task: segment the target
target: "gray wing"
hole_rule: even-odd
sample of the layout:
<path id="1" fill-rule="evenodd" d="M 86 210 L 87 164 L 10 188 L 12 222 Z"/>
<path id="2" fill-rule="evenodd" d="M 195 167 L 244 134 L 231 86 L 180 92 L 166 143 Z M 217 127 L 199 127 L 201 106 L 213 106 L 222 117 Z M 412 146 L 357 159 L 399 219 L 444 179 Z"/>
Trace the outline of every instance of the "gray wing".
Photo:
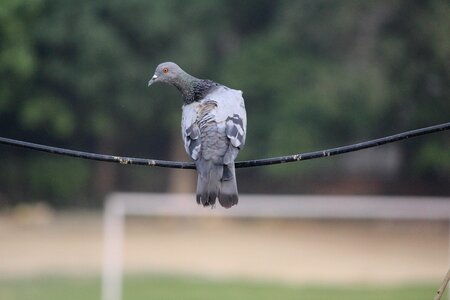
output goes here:
<path id="1" fill-rule="evenodd" d="M 230 142 L 224 157 L 224 164 L 228 164 L 233 163 L 240 149 L 242 149 L 245 143 L 246 129 L 246 122 L 247 124 L 245 106 L 241 91 L 231 89 L 226 87 L 221 88 L 217 89 L 209 96 L 213 99 L 217 101 L 218 105 L 216 120 L 219 125 L 222 121 L 225 125 L 225 133 Z"/>
<path id="2" fill-rule="evenodd" d="M 200 140 L 200 131 L 198 125 L 196 121 L 197 117 L 196 108 L 197 104 L 193 104 L 189 105 L 183 105 L 182 121 L 181 125 L 183 141 L 185 149 L 187 153 L 193 160 L 197 160 L 200 154 L 201 147 Z"/>
<path id="3" fill-rule="evenodd" d="M 186 129 L 183 135 L 184 139 L 184 143 L 185 149 L 190 157 L 194 160 L 197 160 L 199 156 L 201 147 L 200 138 L 200 131 L 198 126 L 197 123 L 194 123 Z"/>
<path id="4" fill-rule="evenodd" d="M 233 116 L 228 117 L 226 121 L 226 129 L 225 131 L 227 136 L 230 140 L 231 144 L 236 148 L 240 149 L 244 146 L 245 142 L 245 131 L 243 123 L 243 119 L 237 114 L 233 114 Z"/>
<path id="5" fill-rule="evenodd" d="M 224 164 L 228 164 L 233 163 L 237 156 L 240 149 L 242 149 L 245 143 L 245 129 L 244 125 L 243 120 L 238 114 L 234 114 L 226 119 L 226 123 L 225 132 L 227 136 L 230 141 L 229 147 L 224 157 Z"/>

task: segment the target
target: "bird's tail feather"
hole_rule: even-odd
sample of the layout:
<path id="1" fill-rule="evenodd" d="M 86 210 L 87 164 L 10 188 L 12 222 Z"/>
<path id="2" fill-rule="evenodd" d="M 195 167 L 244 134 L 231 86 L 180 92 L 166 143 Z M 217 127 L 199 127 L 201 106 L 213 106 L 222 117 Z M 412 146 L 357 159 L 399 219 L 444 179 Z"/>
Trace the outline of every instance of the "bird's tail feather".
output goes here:
<path id="1" fill-rule="evenodd" d="M 197 191 L 196 196 L 198 204 L 202 204 L 204 206 L 212 206 L 215 204 L 217 196 L 220 194 L 220 190 L 221 180 L 223 173 L 223 165 L 216 165 L 211 161 L 207 161 L 200 159 L 196 162 L 196 165 L 198 174 L 197 187 Z"/>
<path id="2" fill-rule="evenodd" d="M 219 197 L 219 202 L 223 207 L 228 208 L 232 207 L 238 203 L 238 193 L 235 172 L 234 162 L 230 164 L 225 166 L 224 165 L 223 173 L 223 177 L 221 183 L 221 187 Z"/>

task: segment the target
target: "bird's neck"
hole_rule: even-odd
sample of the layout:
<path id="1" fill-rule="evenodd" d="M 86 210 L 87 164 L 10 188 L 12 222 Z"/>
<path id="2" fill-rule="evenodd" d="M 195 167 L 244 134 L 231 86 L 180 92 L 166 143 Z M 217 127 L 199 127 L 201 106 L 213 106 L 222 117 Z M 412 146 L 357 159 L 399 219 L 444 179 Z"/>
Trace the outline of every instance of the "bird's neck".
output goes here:
<path id="1" fill-rule="evenodd" d="M 190 75 L 186 73 L 175 82 L 173 84 L 181 93 L 183 95 L 184 103 L 189 104 L 202 99 L 210 92 L 213 88 L 218 86 L 218 84 L 214 82 L 209 80 L 199 79 Z"/>

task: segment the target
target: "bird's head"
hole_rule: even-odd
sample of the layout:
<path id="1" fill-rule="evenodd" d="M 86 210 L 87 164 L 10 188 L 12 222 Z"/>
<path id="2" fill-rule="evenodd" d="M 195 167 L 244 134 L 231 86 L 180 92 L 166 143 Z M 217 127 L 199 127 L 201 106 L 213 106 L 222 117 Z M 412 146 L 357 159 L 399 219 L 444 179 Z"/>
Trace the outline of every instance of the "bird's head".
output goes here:
<path id="1" fill-rule="evenodd" d="M 149 86 L 156 82 L 162 82 L 172 84 L 176 84 L 184 74 L 186 74 L 178 65 L 172 62 L 165 62 L 158 65 L 152 78 L 149 80 L 148 85 Z"/>

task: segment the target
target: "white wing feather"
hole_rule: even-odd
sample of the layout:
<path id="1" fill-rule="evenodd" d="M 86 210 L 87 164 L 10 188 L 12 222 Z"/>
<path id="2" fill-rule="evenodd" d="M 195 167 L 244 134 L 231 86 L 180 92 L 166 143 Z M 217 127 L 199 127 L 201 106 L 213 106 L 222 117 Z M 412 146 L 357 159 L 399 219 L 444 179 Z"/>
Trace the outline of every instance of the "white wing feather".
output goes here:
<path id="1" fill-rule="evenodd" d="M 218 105 L 217 111 L 215 119 L 219 127 L 225 126 L 225 132 L 233 145 L 237 148 L 241 149 L 245 143 L 247 121 L 244 100 L 242 96 L 242 91 L 232 89 L 225 87 L 221 87 L 209 95 L 208 98 L 215 100 Z"/>

